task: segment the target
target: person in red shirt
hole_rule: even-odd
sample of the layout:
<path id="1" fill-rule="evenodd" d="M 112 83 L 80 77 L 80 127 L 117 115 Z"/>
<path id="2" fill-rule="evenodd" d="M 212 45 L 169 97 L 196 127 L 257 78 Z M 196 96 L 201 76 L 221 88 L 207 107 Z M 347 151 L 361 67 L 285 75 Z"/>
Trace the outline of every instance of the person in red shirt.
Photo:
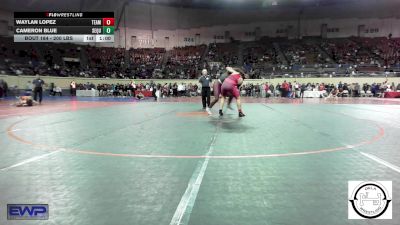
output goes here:
<path id="1" fill-rule="evenodd" d="M 285 79 L 281 86 L 282 92 L 282 97 L 288 97 L 289 85 L 286 81 Z"/>
<path id="2" fill-rule="evenodd" d="M 231 73 L 224 81 L 221 87 L 221 93 L 222 97 L 220 103 L 220 108 L 219 112 L 220 116 L 224 116 L 222 111 L 224 104 L 225 98 L 231 96 L 236 99 L 239 117 L 244 117 L 245 115 L 242 111 L 239 88 L 238 88 L 243 82 L 244 72 L 238 68 L 226 67 L 226 70 Z"/>
<path id="3" fill-rule="evenodd" d="M 265 93 L 265 97 L 269 98 L 270 97 L 270 93 L 268 93 L 270 89 L 269 86 L 268 82 L 266 82 L 264 87 Z"/>

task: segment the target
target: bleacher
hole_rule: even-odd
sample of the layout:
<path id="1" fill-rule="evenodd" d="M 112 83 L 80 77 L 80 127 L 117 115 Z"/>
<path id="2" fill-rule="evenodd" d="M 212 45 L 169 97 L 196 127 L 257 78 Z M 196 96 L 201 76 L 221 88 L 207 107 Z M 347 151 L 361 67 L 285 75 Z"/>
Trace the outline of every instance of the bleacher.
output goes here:
<path id="1" fill-rule="evenodd" d="M 196 78 L 202 68 L 208 68 L 214 74 L 220 71 L 221 67 L 228 65 L 233 66 L 243 66 L 252 78 L 257 78 L 274 76 L 283 77 L 297 76 L 301 77 L 314 76 L 376 76 L 385 75 L 400 71 L 400 38 L 359 38 L 355 37 L 347 38 L 323 39 L 315 37 L 309 37 L 298 40 L 289 40 L 281 38 L 263 38 L 258 41 L 248 42 L 214 43 L 207 45 L 176 47 L 168 51 L 163 48 L 131 49 L 98 47 L 63 43 L 37 43 L 33 45 L 29 43 L 14 43 L 11 38 L 1 37 L 0 54 L 0 73 L 14 75 L 31 75 L 36 74 L 58 76 L 128 78 L 159 79 L 172 79 L 176 78 L 185 79 Z M 219 66 L 215 67 L 216 62 Z"/>

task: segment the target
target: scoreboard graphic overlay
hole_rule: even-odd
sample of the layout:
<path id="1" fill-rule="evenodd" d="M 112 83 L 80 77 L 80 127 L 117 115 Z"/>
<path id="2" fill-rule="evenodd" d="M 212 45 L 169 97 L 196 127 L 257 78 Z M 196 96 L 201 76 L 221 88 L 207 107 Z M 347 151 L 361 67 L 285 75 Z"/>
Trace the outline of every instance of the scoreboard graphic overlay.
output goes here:
<path id="1" fill-rule="evenodd" d="M 114 42 L 114 12 L 14 12 L 14 42 Z"/>

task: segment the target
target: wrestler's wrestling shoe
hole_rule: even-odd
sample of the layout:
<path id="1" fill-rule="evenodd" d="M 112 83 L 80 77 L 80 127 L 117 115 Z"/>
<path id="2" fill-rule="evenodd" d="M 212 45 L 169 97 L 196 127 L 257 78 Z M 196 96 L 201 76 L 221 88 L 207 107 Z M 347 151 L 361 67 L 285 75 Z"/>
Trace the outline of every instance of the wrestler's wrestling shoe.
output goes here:
<path id="1" fill-rule="evenodd" d="M 223 116 L 223 114 L 222 110 L 219 110 L 219 116 Z"/>
<path id="2" fill-rule="evenodd" d="M 239 112 L 239 117 L 244 117 L 246 115 L 242 112 Z"/>
<path id="3" fill-rule="evenodd" d="M 208 114 L 208 115 L 212 115 L 212 113 L 210 109 L 210 107 L 209 109 L 207 106 L 206 111 Z"/>

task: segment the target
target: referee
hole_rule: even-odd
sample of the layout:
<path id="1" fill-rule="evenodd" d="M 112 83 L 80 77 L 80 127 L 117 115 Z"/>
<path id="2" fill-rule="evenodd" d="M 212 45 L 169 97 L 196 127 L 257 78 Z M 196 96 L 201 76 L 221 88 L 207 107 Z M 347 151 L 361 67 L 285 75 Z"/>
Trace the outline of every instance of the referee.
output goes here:
<path id="1" fill-rule="evenodd" d="M 32 83 L 33 85 L 33 90 L 34 100 L 39 102 L 40 105 L 41 104 L 43 92 L 43 86 L 45 83 L 40 77 L 39 75 L 36 75 L 36 79 L 34 79 Z M 39 101 L 37 99 L 37 95 L 39 95 Z"/>
<path id="2" fill-rule="evenodd" d="M 203 69 L 202 71 L 202 75 L 199 80 L 199 84 L 200 82 L 202 86 L 202 99 L 203 109 L 207 111 L 207 112 L 209 111 L 210 101 L 211 90 L 210 89 L 210 83 L 212 82 L 212 78 L 208 75 L 208 73 L 206 69 Z"/>

